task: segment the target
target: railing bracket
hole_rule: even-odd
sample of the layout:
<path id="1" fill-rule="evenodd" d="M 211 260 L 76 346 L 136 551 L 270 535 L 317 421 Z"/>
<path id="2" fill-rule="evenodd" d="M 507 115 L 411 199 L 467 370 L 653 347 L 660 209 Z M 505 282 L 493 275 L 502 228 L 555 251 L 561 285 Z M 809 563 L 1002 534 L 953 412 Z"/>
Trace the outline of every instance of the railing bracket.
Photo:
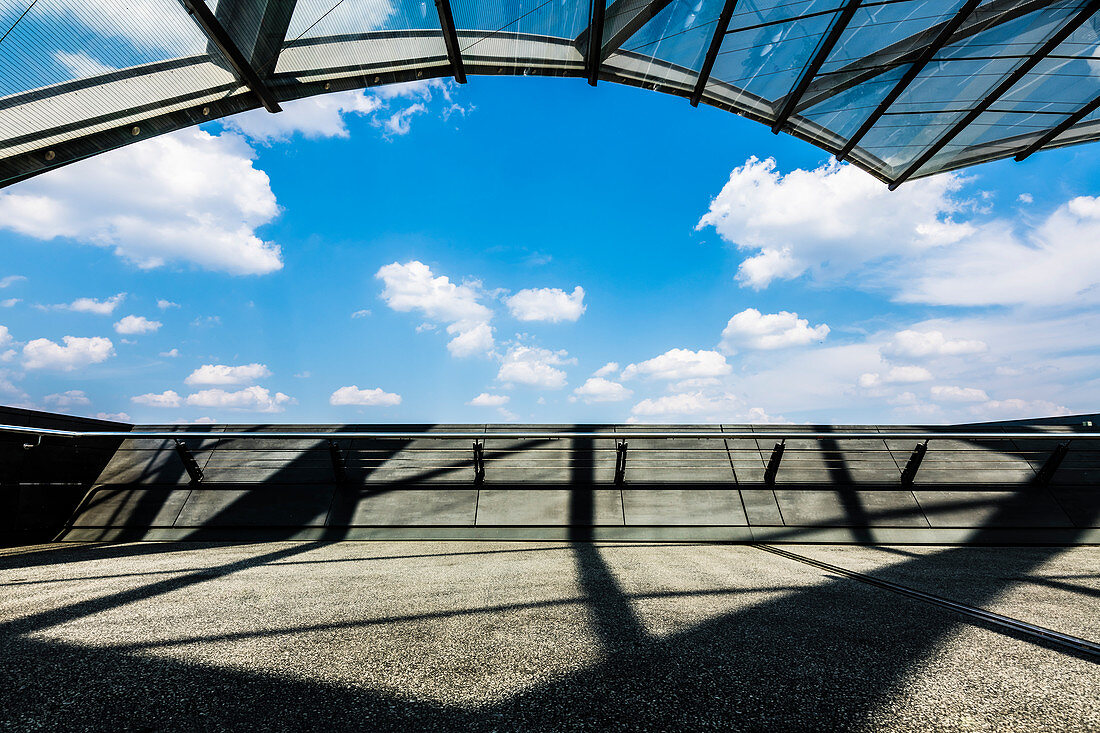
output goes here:
<path id="1" fill-rule="evenodd" d="M 912 487 L 916 474 L 927 451 L 928 445 L 928 439 L 922 443 L 918 443 L 911 454 L 901 474 L 901 482 L 903 486 Z"/>
<path id="2" fill-rule="evenodd" d="M 329 452 L 335 479 L 337 483 L 345 483 L 347 479 L 346 465 L 336 440 L 329 439 L 328 444 Z"/>
<path id="3" fill-rule="evenodd" d="M 775 444 L 768 462 L 764 475 L 764 481 L 767 486 L 775 486 L 776 477 L 785 449 L 785 438 Z"/>
<path id="4" fill-rule="evenodd" d="M 1038 486 L 1045 487 L 1049 484 L 1066 455 L 1070 446 L 1070 441 L 1067 440 L 1058 444 L 1044 463 L 1036 475 L 1035 482 Z"/>
<path id="5" fill-rule="evenodd" d="M 174 439 L 176 452 L 179 456 L 190 479 L 191 483 L 201 483 L 204 478 L 203 473 L 194 456 L 184 442 L 179 438 Z"/>
<path id="6" fill-rule="evenodd" d="M 628 445 L 625 440 L 616 442 L 616 460 L 614 480 L 615 485 L 621 486 L 625 484 L 625 476 L 627 456 L 627 449 Z"/>
<path id="7" fill-rule="evenodd" d="M 481 442 L 475 441 L 473 445 L 474 485 L 482 485 L 484 482 L 485 471 L 484 466 L 484 447 Z"/>

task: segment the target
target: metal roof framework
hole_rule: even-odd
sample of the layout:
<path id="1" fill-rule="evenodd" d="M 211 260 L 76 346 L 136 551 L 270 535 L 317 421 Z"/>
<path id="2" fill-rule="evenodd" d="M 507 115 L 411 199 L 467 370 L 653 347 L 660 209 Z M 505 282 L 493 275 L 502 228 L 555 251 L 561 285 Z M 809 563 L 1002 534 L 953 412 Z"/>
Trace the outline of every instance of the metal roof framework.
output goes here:
<path id="1" fill-rule="evenodd" d="M 638 86 L 730 111 L 805 140 L 864 169 L 894 188 L 905 181 L 1001 158 L 1023 159 L 1038 151 L 1100 138 L 1100 3 L 1095 0 L 575 0 L 434 0 L 322 0 L 0 0 L 0 187 L 141 139 L 263 106 L 274 112 L 284 102 L 319 94 L 442 77 L 464 82 L 467 75 L 531 75 L 573 77 Z"/>

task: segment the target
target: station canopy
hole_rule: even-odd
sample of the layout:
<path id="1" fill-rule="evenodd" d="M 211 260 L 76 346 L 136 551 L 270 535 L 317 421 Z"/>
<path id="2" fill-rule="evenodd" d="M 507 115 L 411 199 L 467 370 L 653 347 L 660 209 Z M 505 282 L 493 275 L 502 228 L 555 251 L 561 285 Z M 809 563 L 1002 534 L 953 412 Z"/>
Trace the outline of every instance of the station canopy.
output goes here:
<path id="1" fill-rule="evenodd" d="M 864 169 L 894 187 L 910 179 L 1010 156 L 1022 159 L 1040 149 L 1093 140 L 1100 135 L 1099 0 L 613 0 L 347 0 L 0 0 L 0 185 L 7 185 L 58 166 L 153 136 L 262 106 L 275 113 L 289 99 L 445 76 L 464 83 L 468 74 L 579 77 L 591 84 L 617 82 L 671 94 L 733 112 L 808 141 Z"/>

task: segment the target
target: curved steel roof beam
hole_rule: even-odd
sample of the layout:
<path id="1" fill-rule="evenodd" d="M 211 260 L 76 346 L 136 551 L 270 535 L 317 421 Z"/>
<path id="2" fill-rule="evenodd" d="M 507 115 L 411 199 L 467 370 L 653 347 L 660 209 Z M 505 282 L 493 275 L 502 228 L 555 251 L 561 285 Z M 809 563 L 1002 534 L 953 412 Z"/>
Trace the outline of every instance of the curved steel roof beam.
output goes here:
<path id="1" fill-rule="evenodd" d="M 268 112 L 280 112 L 281 108 L 273 93 L 266 86 L 249 59 L 245 57 L 239 48 L 211 11 L 204 0 L 179 0 L 203 32 L 230 65 L 237 79 L 254 93 Z"/>
<path id="2" fill-rule="evenodd" d="M 709 79 L 714 63 L 723 43 L 733 13 L 737 4 L 737 0 L 727 0 L 719 17 L 705 58 L 701 67 L 697 81 L 690 99 L 691 106 L 697 106 L 702 97 Z"/>
<path id="3" fill-rule="evenodd" d="M 449 0 L 435 0 L 438 15 L 448 56 L 452 67 L 455 81 L 460 84 L 465 84 L 467 80 L 452 12 Z"/>

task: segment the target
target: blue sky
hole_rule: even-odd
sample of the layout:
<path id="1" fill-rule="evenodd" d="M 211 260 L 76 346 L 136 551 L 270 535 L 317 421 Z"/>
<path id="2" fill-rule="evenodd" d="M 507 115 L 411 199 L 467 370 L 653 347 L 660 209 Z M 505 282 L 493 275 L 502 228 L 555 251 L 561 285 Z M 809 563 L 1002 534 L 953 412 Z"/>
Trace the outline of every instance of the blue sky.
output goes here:
<path id="1" fill-rule="evenodd" d="M 912 182 L 895 191 L 809 145 L 733 115 L 643 90 L 565 79 L 475 77 L 463 87 L 440 81 L 291 102 L 279 116 L 259 111 L 130 146 L 0 190 L 0 403 L 144 422 L 723 422 L 942 423 L 1095 411 L 1100 390 L 1100 281 L 1098 147 L 1082 146 Z"/>

